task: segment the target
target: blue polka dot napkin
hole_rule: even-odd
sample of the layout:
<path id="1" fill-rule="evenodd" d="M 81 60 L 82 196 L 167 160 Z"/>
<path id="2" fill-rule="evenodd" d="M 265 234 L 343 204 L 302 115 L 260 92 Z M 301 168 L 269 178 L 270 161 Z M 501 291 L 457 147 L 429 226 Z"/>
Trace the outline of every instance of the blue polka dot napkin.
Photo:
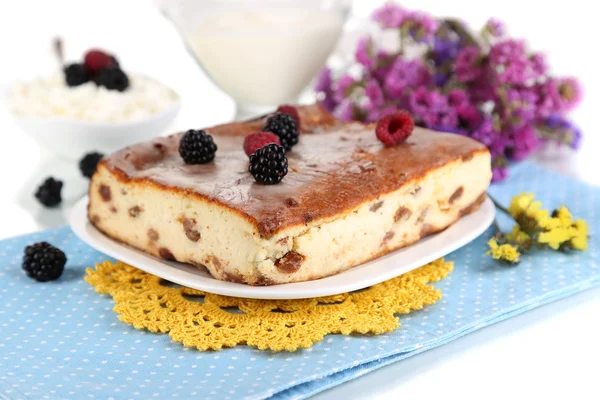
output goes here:
<path id="1" fill-rule="evenodd" d="M 119 321 L 112 309 L 114 303 L 109 296 L 98 294 L 83 280 L 85 269 L 107 258 L 77 239 L 67 226 L 0 242 L 0 399 L 149 399 L 153 398 L 212 399 L 302 399 L 388 364 L 419 353 L 511 316 L 599 284 L 600 274 L 597 258 L 600 241 L 597 234 L 600 189 L 547 171 L 530 163 L 523 163 L 513 171 L 508 181 L 494 186 L 489 192 L 506 206 L 511 197 L 523 191 L 534 191 L 549 209 L 566 203 L 576 217 L 585 218 L 590 226 L 590 249 L 586 252 L 560 253 L 541 251 L 526 255 L 518 267 L 506 267 L 484 256 L 487 240 L 492 234 L 491 229 L 473 243 L 448 256 L 456 263 L 454 273 L 436 285 L 444 294 L 443 300 L 430 307 L 401 318 L 402 327 L 390 334 L 372 337 L 331 335 L 310 349 L 291 353 L 272 353 L 241 346 L 218 352 L 199 352 L 170 341 L 168 336 L 139 331 Z M 65 250 L 69 260 L 66 271 L 59 281 L 41 284 L 28 279 L 20 268 L 23 246 L 41 240 L 49 241 Z"/>

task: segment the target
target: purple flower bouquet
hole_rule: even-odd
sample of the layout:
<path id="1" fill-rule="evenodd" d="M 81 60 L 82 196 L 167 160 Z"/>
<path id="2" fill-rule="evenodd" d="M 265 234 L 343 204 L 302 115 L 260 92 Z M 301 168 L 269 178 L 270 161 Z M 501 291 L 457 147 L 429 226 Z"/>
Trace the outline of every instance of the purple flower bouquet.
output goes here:
<path id="1" fill-rule="evenodd" d="M 507 166 L 511 162 L 522 160 L 548 140 L 577 149 L 581 138 L 581 131 L 566 119 L 566 114 L 579 103 L 583 91 L 575 78 L 557 78 L 549 75 L 544 54 L 528 51 L 523 41 L 506 37 L 501 23 L 493 19 L 489 20 L 478 35 L 473 35 L 463 23 L 449 19 L 434 19 L 423 12 L 407 10 L 397 4 L 387 4 L 373 12 L 372 18 L 384 34 L 396 38 L 397 42 L 394 50 L 385 49 L 383 41 L 369 36 L 358 41 L 354 59 L 356 64 L 335 80 L 330 69 L 323 70 L 318 79 L 316 90 L 323 105 L 340 119 L 374 122 L 400 108 L 410 110 L 418 126 L 469 136 L 487 145 L 493 157 L 493 180 L 503 180 L 508 174 Z"/>

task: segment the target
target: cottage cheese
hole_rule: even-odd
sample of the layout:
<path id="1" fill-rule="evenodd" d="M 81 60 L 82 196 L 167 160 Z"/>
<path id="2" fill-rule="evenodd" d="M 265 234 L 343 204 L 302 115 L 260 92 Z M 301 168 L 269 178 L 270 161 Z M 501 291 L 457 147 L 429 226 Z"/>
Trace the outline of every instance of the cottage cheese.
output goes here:
<path id="1" fill-rule="evenodd" d="M 37 79 L 31 82 L 16 84 L 8 93 L 9 104 L 14 114 L 21 117 L 50 118 L 55 118 L 59 117 L 94 122 L 103 122 L 114 123 L 138 120 L 160 113 L 179 102 L 179 96 L 173 90 L 154 80 L 140 75 L 129 74 L 130 86 L 126 91 L 122 92 L 107 89 L 91 82 L 75 87 L 67 87 L 62 73 L 58 73 L 50 77 Z"/>

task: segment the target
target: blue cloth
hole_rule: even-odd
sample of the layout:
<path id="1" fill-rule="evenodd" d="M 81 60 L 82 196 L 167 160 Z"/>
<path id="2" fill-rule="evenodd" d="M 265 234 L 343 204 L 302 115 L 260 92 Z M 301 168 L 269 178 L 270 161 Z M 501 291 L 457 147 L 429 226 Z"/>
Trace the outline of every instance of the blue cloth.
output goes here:
<path id="1" fill-rule="evenodd" d="M 562 204 L 568 205 L 574 216 L 585 218 L 591 227 L 589 252 L 560 253 L 549 251 L 538 251 L 524 257 L 518 267 L 505 267 L 483 255 L 492 229 L 472 243 L 447 257 L 455 262 L 455 272 L 436 285 L 444 294 L 443 300 L 430 307 L 401 318 L 402 327 L 391 334 L 370 337 L 330 335 L 312 348 L 291 354 L 264 352 L 242 346 L 218 352 L 198 352 L 171 341 L 168 336 L 139 331 L 118 321 L 110 296 L 97 294 L 83 279 L 86 268 L 107 258 L 79 241 L 67 226 L 0 242 L 0 397 L 11 399 L 82 399 L 86 398 L 117 399 L 183 398 L 188 399 L 259 399 L 272 396 L 282 399 L 301 399 L 391 363 L 440 345 L 473 331 L 533 308 L 599 284 L 600 274 L 597 258 L 600 241 L 597 230 L 600 189 L 547 171 L 529 163 L 523 163 L 513 171 L 508 182 L 492 186 L 490 193 L 507 206 L 511 197 L 523 191 L 534 191 L 547 208 L 554 208 Z M 66 271 L 59 281 L 41 284 L 28 279 L 20 268 L 23 246 L 40 240 L 47 240 L 65 250 L 69 259 Z"/>

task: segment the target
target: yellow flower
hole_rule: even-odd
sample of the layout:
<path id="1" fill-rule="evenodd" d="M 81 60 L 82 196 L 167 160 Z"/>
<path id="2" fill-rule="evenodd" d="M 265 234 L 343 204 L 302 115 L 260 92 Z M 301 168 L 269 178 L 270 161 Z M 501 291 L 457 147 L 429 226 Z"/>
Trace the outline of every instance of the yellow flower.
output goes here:
<path id="1" fill-rule="evenodd" d="M 505 235 L 506 239 L 509 241 L 513 242 L 517 242 L 517 243 L 526 241 L 530 239 L 530 236 L 525 232 L 520 229 L 519 225 L 514 225 L 512 229 L 512 232 Z"/>
<path id="2" fill-rule="evenodd" d="M 543 224 L 540 224 L 540 228 L 547 230 L 550 230 L 555 229 L 561 227 L 568 227 L 570 224 L 563 226 L 559 218 L 551 217 L 548 218 L 543 220 Z"/>
<path id="3" fill-rule="evenodd" d="M 519 250 L 526 251 L 536 242 L 541 245 L 546 245 L 554 250 L 563 249 L 569 249 L 585 251 L 588 245 L 587 240 L 589 228 L 584 220 L 580 219 L 573 221 L 573 216 L 567 207 L 563 205 L 557 209 L 550 216 L 547 210 L 543 209 L 541 201 L 536 201 L 534 193 L 523 193 L 512 198 L 508 211 L 517 223 L 510 232 L 501 237 L 503 242 L 509 243 L 500 245 L 496 239 L 491 239 L 488 243 L 490 250 L 486 254 L 491 255 L 494 259 L 512 262 L 518 262 L 519 256 Z"/>
<path id="4" fill-rule="evenodd" d="M 565 227 L 570 226 L 571 226 L 573 222 L 572 220 L 572 216 L 570 212 L 567 207 L 563 205 L 558 208 L 553 215 L 555 217 L 559 220 L 561 226 Z"/>
<path id="5" fill-rule="evenodd" d="M 589 229 L 586 222 L 582 219 L 577 219 L 573 224 L 573 228 L 575 229 L 575 233 L 573 237 L 569 243 L 573 249 L 583 251 L 587 250 L 587 235 Z"/>
<path id="6" fill-rule="evenodd" d="M 534 193 L 522 193 L 519 195 L 512 198 L 509 208 L 509 212 L 515 219 L 521 214 L 525 212 L 525 211 L 530 205 L 533 201 L 534 197 Z"/>
<path id="7" fill-rule="evenodd" d="M 557 249 L 566 242 L 572 249 L 584 251 L 587 249 L 587 241 L 588 227 L 585 221 L 580 218 L 573 223 L 571 214 L 566 207 L 562 206 L 554 212 L 555 217 L 549 219 L 553 222 L 545 227 L 546 231 L 539 233 L 538 240 L 539 243 L 546 244 L 553 249 Z"/>
<path id="8" fill-rule="evenodd" d="M 531 209 L 527 210 L 526 215 L 537 223 L 541 228 L 548 226 L 552 223 L 551 218 L 547 210 L 536 209 L 540 207 L 541 207 L 541 202 L 534 202 Z M 537 207 L 533 208 L 534 205 L 537 205 Z"/>
<path id="9" fill-rule="evenodd" d="M 565 228 L 569 228 L 573 223 L 571 214 L 567 207 L 563 206 L 553 212 L 552 217 L 544 219 L 542 224 L 540 224 L 540 227 L 546 230 L 551 230 L 555 229 L 559 227 Z"/>
<path id="10" fill-rule="evenodd" d="M 511 263 L 515 263 L 519 262 L 520 253 L 513 245 L 507 244 L 498 245 L 497 240 L 493 238 L 489 240 L 488 245 L 490 249 L 486 254 L 491 256 L 496 260 L 503 260 Z"/>
<path id="11" fill-rule="evenodd" d="M 541 210 L 542 204 L 540 201 L 534 201 L 534 194 L 530 193 L 523 193 L 513 198 L 509 207 L 509 212 L 525 232 L 532 233 L 540 228 L 552 227 L 554 224 L 549 215 L 548 210 Z"/>
<path id="12" fill-rule="evenodd" d="M 519 246 L 519 247 L 527 249 L 531 246 L 531 236 L 522 230 L 521 230 L 519 225 L 514 225 L 511 232 L 504 235 L 505 241 L 511 242 Z"/>
<path id="13" fill-rule="evenodd" d="M 571 240 L 574 236 L 576 232 L 575 228 L 571 227 L 556 227 L 556 228 L 540 233 L 537 239 L 540 244 L 546 244 L 553 249 L 556 250 L 560 247 L 560 245 Z"/>

